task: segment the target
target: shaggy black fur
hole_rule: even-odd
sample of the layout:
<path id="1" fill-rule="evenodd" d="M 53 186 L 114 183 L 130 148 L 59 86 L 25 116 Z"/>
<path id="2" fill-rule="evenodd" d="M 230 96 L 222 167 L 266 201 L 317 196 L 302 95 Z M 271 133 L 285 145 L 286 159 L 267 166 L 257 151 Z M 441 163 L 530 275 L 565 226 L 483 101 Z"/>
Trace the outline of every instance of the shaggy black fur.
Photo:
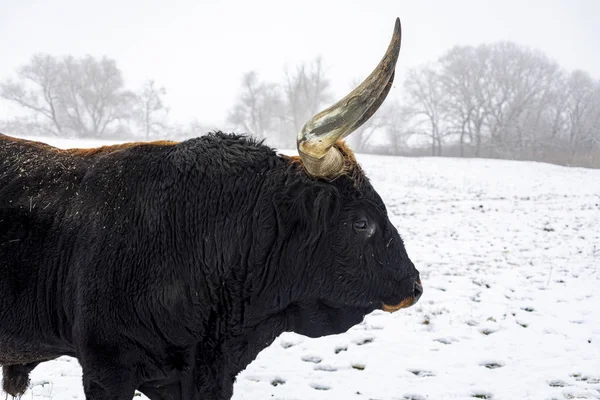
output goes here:
<path id="1" fill-rule="evenodd" d="M 131 399 L 136 388 L 154 399 L 230 399 L 236 375 L 283 331 L 293 331 L 313 337 L 343 332 L 384 303 L 396 304 L 413 294 L 413 283 L 419 275 L 407 255 L 400 237 L 388 219 L 385 206 L 357 165 L 331 182 L 307 176 L 299 162 L 245 137 L 217 133 L 176 144 L 139 144 L 94 151 L 67 151 L 0 135 L 0 364 L 4 366 L 4 391 L 15 396 L 26 390 L 29 372 L 40 362 L 64 355 L 76 356 L 82 366 L 86 399 Z"/>

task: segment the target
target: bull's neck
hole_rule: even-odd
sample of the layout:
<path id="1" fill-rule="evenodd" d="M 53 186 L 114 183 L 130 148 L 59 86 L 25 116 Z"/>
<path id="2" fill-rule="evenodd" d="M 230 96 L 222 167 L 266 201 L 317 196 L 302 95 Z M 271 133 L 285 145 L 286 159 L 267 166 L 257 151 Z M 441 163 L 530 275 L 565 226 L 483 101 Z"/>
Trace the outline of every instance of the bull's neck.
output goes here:
<path id="1" fill-rule="evenodd" d="M 277 337 L 284 332 L 291 330 L 288 324 L 287 316 L 285 311 L 268 317 L 259 323 L 253 326 L 247 326 L 238 333 L 230 336 L 223 344 L 224 353 L 234 358 L 228 360 L 228 364 L 232 366 L 230 373 L 233 378 L 248 366 L 257 356 L 260 352 L 272 344 Z"/>

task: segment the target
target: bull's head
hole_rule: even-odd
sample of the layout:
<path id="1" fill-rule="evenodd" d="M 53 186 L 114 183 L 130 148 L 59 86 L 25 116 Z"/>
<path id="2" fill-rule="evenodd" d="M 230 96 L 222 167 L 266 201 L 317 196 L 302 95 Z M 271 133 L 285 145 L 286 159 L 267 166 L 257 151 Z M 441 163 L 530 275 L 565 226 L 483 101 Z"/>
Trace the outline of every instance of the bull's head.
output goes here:
<path id="1" fill-rule="evenodd" d="M 279 201 L 284 202 L 277 219 L 286 221 L 279 227 L 293 227 L 293 232 L 279 232 L 287 237 L 282 245 L 284 259 L 280 261 L 286 276 L 285 293 L 279 293 L 274 297 L 287 305 L 286 316 L 290 329 L 309 336 L 318 336 L 345 331 L 375 309 L 393 312 L 416 303 L 423 292 L 418 272 L 407 255 L 402 239 L 388 217 L 385 205 L 366 177 L 349 149 L 340 140 L 349 135 L 371 117 L 383 102 L 391 88 L 400 47 L 401 36 L 400 21 L 396 20 L 393 36 L 385 55 L 377 67 L 366 80 L 340 101 L 316 115 L 304 125 L 296 140 L 300 158 L 291 158 L 292 170 L 298 178 L 297 184 L 288 184 Z"/>

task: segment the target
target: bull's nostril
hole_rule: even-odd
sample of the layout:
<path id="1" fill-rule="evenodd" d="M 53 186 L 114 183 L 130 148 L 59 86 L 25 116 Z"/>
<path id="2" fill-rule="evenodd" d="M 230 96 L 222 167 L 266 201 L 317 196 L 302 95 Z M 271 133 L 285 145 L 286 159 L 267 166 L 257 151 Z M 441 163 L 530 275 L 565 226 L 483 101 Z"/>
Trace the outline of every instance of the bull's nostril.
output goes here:
<path id="1" fill-rule="evenodd" d="M 423 292 L 423 288 L 420 282 L 420 279 L 419 281 L 415 281 L 413 291 L 414 301 L 413 305 L 414 304 L 418 301 L 421 296 Z"/>

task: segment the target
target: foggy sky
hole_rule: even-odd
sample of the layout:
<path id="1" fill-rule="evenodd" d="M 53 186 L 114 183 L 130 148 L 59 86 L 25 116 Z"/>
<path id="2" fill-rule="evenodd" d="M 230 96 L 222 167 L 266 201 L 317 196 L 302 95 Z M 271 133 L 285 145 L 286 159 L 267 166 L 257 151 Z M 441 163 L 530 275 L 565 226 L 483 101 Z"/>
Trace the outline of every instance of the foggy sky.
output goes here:
<path id="1" fill-rule="evenodd" d="M 501 40 L 509 40 L 541 50 L 569 70 L 577 68 L 585 70 L 600 79 L 600 0 L 452 0 L 302 0 L 297 2 L 264 0 L 239 1 L 157 0 L 107 0 L 94 2 L 75 0 L 0 0 L 0 81 L 12 75 L 17 67 L 27 62 L 34 53 L 108 56 L 115 59 L 123 74 L 128 88 L 136 89 L 145 79 L 151 78 L 168 90 L 167 103 L 172 107 L 171 118 L 183 123 L 195 119 L 211 128 L 227 128 L 223 122 L 237 95 L 242 74 L 254 68 L 265 79 L 280 81 L 285 66 L 292 68 L 298 62 L 322 55 L 336 94 L 342 96 L 352 80 L 365 78 L 379 61 L 388 44 L 396 16 L 402 19 L 403 39 L 393 96 L 399 93 L 404 75 L 408 68 L 434 60 L 455 44 L 474 45 Z M 12 114 L 15 109 L 0 102 L 0 119 Z"/>

